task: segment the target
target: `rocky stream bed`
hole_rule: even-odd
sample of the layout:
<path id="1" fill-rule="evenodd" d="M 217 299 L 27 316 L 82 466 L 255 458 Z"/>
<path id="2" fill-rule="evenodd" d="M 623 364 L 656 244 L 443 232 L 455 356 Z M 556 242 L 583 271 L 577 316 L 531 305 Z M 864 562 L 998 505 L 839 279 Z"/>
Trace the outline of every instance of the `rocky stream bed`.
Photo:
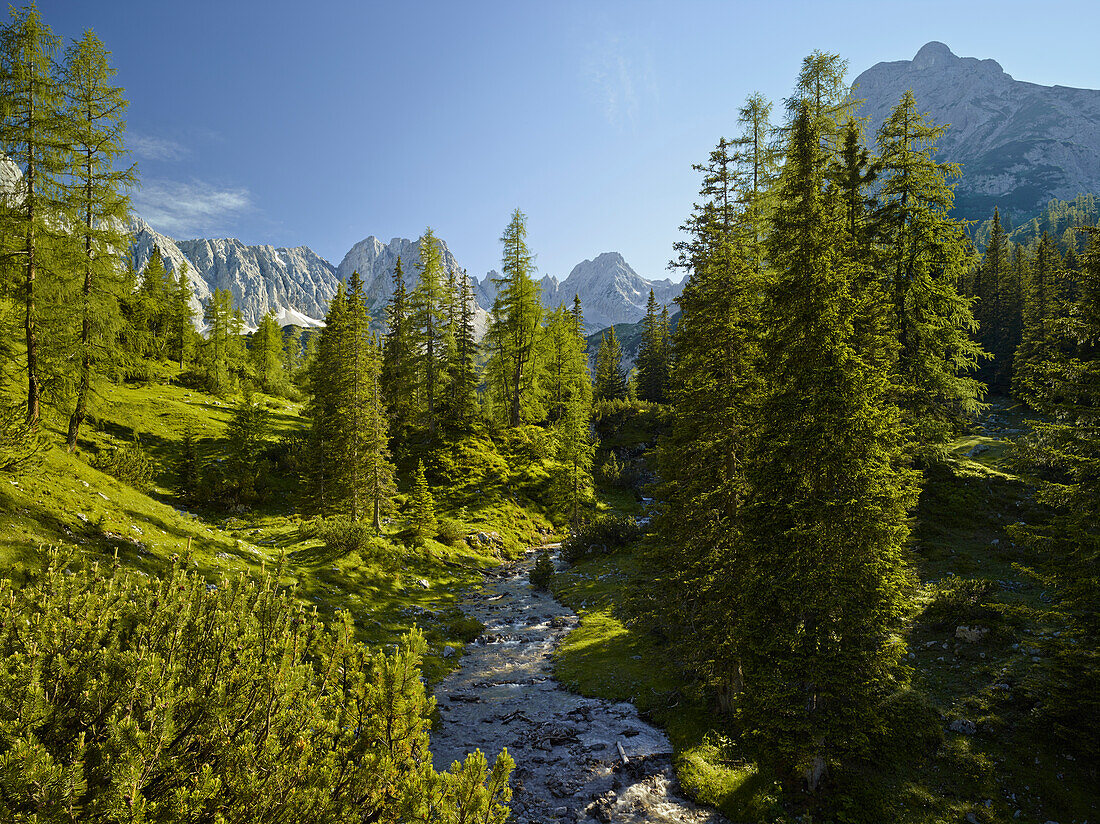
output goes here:
<path id="1" fill-rule="evenodd" d="M 577 623 L 577 617 L 548 593 L 533 591 L 527 577 L 536 556 L 533 548 L 523 560 L 488 573 L 484 587 L 464 602 L 463 611 L 486 625 L 479 639 L 466 647 L 461 666 L 435 688 L 443 724 L 431 734 L 431 743 L 436 769 L 444 769 L 476 747 L 492 761 L 505 746 L 518 763 L 513 776 L 512 821 L 522 824 L 549 822 L 655 822 L 721 823 L 724 819 L 680 796 L 671 763 L 671 747 L 665 734 L 643 721 L 633 705 L 583 697 L 565 690 L 552 676 L 551 653 L 558 642 Z"/>

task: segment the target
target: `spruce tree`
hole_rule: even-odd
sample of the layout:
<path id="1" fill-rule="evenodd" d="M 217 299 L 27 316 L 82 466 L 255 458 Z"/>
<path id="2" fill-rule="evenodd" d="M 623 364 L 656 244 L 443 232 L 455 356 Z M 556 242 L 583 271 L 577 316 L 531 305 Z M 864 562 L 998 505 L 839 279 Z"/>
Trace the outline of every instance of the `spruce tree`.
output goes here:
<path id="1" fill-rule="evenodd" d="M 269 310 L 261 319 L 256 331 L 252 336 L 249 351 L 249 360 L 259 386 L 265 393 L 274 394 L 284 390 L 286 379 L 284 368 L 282 331 L 278 324 L 273 311 Z"/>
<path id="2" fill-rule="evenodd" d="M 741 688 L 736 710 L 747 740 L 792 783 L 801 780 L 813 791 L 836 760 L 866 747 L 865 731 L 880 699 L 898 686 L 903 645 L 898 635 L 907 606 L 908 573 L 902 556 L 908 533 L 906 514 L 917 498 L 913 474 L 900 467 L 899 413 L 891 402 L 887 368 L 894 346 L 887 336 L 859 331 L 861 317 L 873 311 L 881 293 L 844 249 L 843 206 L 836 192 L 825 187 L 826 158 L 821 141 L 821 122 L 806 103 L 795 118 L 768 245 L 768 258 L 775 270 L 765 301 L 763 355 L 759 367 L 767 392 L 761 403 L 745 471 L 747 497 L 740 514 L 738 538 L 719 566 L 731 604 L 728 629 Z"/>
<path id="3" fill-rule="evenodd" d="M 478 378 L 475 363 L 475 355 L 477 351 L 476 331 L 473 318 L 475 306 L 470 280 L 464 269 L 460 274 L 458 288 L 458 307 L 455 331 L 456 340 L 455 355 L 456 361 L 452 370 L 453 374 L 454 414 L 456 421 L 466 423 L 472 421 L 476 412 L 476 391 Z"/>
<path id="4" fill-rule="evenodd" d="M 404 280 L 401 257 L 398 257 L 393 275 L 393 293 L 386 309 L 387 320 L 381 380 L 383 395 L 393 423 L 394 434 L 400 434 L 412 421 L 415 407 L 416 381 L 415 363 L 416 357 L 408 296 Z"/>
<path id="5" fill-rule="evenodd" d="M 1043 396 L 1042 381 L 1061 352 L 1058 330 L 1058 321 L 1063 314 L 1064 306 L 1058 299 L 1058 285 L 1062 260 L 1051 237 L 1044 232 L 1036 243 L 1027 268 L 1023 306 L 1023 327 L 1021 341 L 1015 356 L 1015 373 L 1013 383 L 1013 394 L 1030 405 Z"/>
<path id="6" fill-rule="evenodd" d="M 542 365 L 537 362 L 537 347 L 543 313 L 539 289 L 531 275 L 535 272 L 534 259 L 527 246 L 526 217 L 517 207 L 503 236 L 502 277 L 493 281 L 498 288 L 492 312 L 493 318 L 488 334 L 493 361 L 490 366 L 489 378 L 501 421 L 515 428 L 525 420 L 542 418 L 539 394 L 538 375 Z"/>
<path id="7" fill-rule="evenodd" d="M 597 355 L 594 382 L 594 400 L 599 401 L 627 398 L 627 385 L 622 363 L 622 350 L 613 326 L 603 332 Z"/>
<path id="8" fill-rule="evenodd" d="M 436 408 L 438 403 L 442 356 L 442 346 L 446 323 L 446 295 L 444 286 L 442 252 L 437 239 L 429 226 L 418 242 L 419 268 L 419 281 L 412 294 L 410 302 L 411 323 L 418 367 L 418 390 L 423 427 L 434 435 L 437 423 Z"/>
<path id="9" fill-rule="evenodd" d="M 85 416 L 94 381 L 113 354 L 118 327 L 118 297 L 124 281 L 116 251 L 126 246 L 127 238 L 121 228 L 129 213 L 129 199 L 126 190 L 136 182 L 135 166 L 116 170 L 117 160 L 124 155 L 124 116 L 127 104 L 122 89 L 111 82 L 116 73 L 108 61 L 109 53 L 90 29 L 66 53 L 63 82 L 66 101 L 64 112 L 69 128 L 73 160 L 68 182 L 63 191 L 64 205 L 74 227 L 73 240 L 79 240 L 80 295 L 78 305 L 79 328 L 72 359 L 80 363 L 76 402 L 68 423 L 67 449 L 73 451 Z"/>
<path id="10" fill-rule="evenodd" d="M 56 287 L 61 279 L 59 261 L 51 258 L 51 247 L 58 247 L 62 232 L 58 219 L 63 207 L 62 177 L 72 136 L 63 113 L 63 91 L 53 61 L 61 40 L 43 21 L 35 5 L 12 11 L 12 20 L 0 30 L 0 148 L 22 171 L 17 190 L 0 213 L 3 223 L 0 230 L 7 252 L 21 272 L 20 299 L 22 307 L 26 365 L 26 417 L 29 425 L 38 426 L 43 382 L 40 329 L 42 278 L 47 279 L 47 288 Z"/>
<path id="11" fill-rule="evenodd" d="M 311 420 L 310 439 L 311 459 L 308 470 L 308 486 L 310 499 L 315 511 L 323 513 L 335 510 L 343 501 L 338 464 L 342 457 L 339 450 L 340 436 L 339 406 L 343 381 L 343 345 L 348 309 L 345 284 L 340 282 L 325 318 L 325 326 L 310 339 L 311 344 L 315 342 L 315 352 L 309 361 L 307 376 L 310 395 L 308 414 Z"/>
<path id="12" fill-rule="evenodd" d="M 667 311 L 662 322 L 662 315 L 658 313 L 654 293 L 651 288 L 647 304 L 646 314 L 642 321 L 642 331 L 636 363 L 638 374 L 639 398 L 651 402 L 662 403 L 666 400 L 665 393 L 668 382 L 668 368 Z"/>
<path id="13" fill-rule="evenodd" d="M 411 496 L 411 504 L 413 524 L 417 541 L 422 543 L 435 533 L 436 523 L 434 500 L 426 478 L 423 460 L 419 460 L 415 474 Z"/>
<path id="14" fill-rule="evenodd" d="M 930 124 L 926 115 L 918 113 L 912 92 L 906 92 L 878 132 L 879 166 L 879 205 L 874 217 L 880 252 L 880 267 L 891 297 L 897 345 L 896 389 L 918 453 L 928 458 L 940 455 L 956 421 L 979 410 L 982 387 L 971 375 L 983 353 L 971 336 L 976 329 L 969 299 L 960 295 L 957 288 L 972 265 L 971 248 L 962 223 L 948 215 L 953 202 L 953 191 L 947 180 L 960 174 L 957 166 L 935 162 L 935 144 L 946 128 Z"/>
<path id="15" fill-rule="evenodd" d="M 1032 716 L 1079 753 L 1094 760 L 1100 755 L 1100 698 L 1094 686 L 1100 678 L 1100 615 L 1095 607 L 1100 603 L 1100 231 L 1087 231 L 1089 245 L 1083 257 L 1079 295 L 1074 304 L 1049 321 L 1061 325 L 1074 344 L 1071 356 L 1047 349 L 1046 360 L 1032 361 L 1027 403 L 1045 416 L 1023 440 L 1023 453 L 1040 476 L 1037 498 L 1053 515 L 1030 526 L 1019 523 L 1009 531 L 1029 547 L 1029 570 L 1050 596 L 1031 616 L 1048 629 L 1039 643 L 1046 655 L 1030 691 L 1036 703 Z M 1039 342 L 1038 320 L 1029 333 Z M 1030 353 L 1036 359 L 1043 351 L 1037 348 Z"/>

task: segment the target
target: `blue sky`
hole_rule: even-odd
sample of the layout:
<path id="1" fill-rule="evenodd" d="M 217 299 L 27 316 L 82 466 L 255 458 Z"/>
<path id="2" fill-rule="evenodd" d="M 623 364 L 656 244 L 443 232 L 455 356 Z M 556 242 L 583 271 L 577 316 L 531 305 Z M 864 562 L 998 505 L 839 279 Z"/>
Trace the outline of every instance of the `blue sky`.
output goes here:
<path id="1" fill-rule="evenodd" d="M 927 40 L 945 41 L 957 55 L 996 59 L 1015 78 L 1045 84 L 1100 88 L 1100 2 L 926 2 L 615 2 L 558 0 L 497 2 L 387 2 L 244 0 L 213 2 L 41 0 L 39 9 L 57 33 L 73 38 L 90 26 L 108 46 L 130 101 L 129 134 L 144 186 L 134 197 L 137 210 L 157 228 L 177 238 L 234 236 L 249 244 L 307 245 L 336 264 L 354 243 L 369 235 L 415 237 L 430 225 L 474 276 L 499 265 L 499 238 L 515 206 L 529 215 L 529 241 L 541 273 L 564 278 L 576 263 L 604 251 L 619 250 L 642 276 L 661 278 L 699 184 L 690 164 L 702 161 L 719 137 L 736 133 L 736 108 L 757 89 L 778 103 L 788 94 L 802 58 L 816 48 L 840 53 L 850 62 L 851 78 L 878 61 L 910 59 Z"/>

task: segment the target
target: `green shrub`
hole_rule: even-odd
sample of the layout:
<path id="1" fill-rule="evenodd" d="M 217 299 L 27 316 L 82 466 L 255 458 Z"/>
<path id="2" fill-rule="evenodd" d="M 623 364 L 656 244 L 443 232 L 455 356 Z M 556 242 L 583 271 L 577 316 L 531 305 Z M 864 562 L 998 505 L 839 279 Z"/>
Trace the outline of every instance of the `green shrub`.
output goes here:
<path id="1" fill-rule="evenodd" d="M 957 625 L 977 621 L 995 619 L 998 614 L 988 603 L 988 598 L 995 588 L 993 582 L 983 579 L 952 577 L 938 583 L 932 602 L 924 610 L 924 619 L 931 627 L 941 629 L 950 629 Z"/>
<path id="2" fill-rule="evenodd" d="M 440 517 L 437 523 L 437 533 L 436 537 L 439 542 L 453 547 L 457 547 L 465 542 L 466 532 L 462 525 L 458 522 L 450 518 Z"/>
<path id="3" fill-rule="evenodd" d="M 107 449 L 94 457 L 93 464 L 99 470 L 107 473 L 137 490 L 145 492 L 150 489 L 156 466 L 151 458 L 141 449 L 140 441 L 137 440 Z"/>
<path id="4" fill-rule="evenodd" d="M 583 525 L 581 529 L 569 535 L 562 544 L 561 553 L 562 558 L 571 563 L 596 552 L 607 553 L 638 540 L 642 537 L 643 531 L 632 516 L 621 515 L 607 515 L 598 518 L 587 524 Z"/>
<path id="5" fill-rule="evenodd" d="M 223 820 L 227 810 L 239 821 L 303 820 L 323 824 L 403 820 L 412 809 L 425 822 L 473 820 L 504 824 L 512 760 L 504 753 L 490 770 L 481 752 L 471 756 L 449 776 L 432 770 L 428 736 L 432 705 L 418 674 L 427 642 L 415 629 L 389 654 L 371 652 L 358 643 L 348 611 L 327 626 L 277 586 L 277 577 L 223 579 L 216 587 L 177 564 L 164 579 L 148 579 L 117 568 L 70 569 L 65 558 L 51 551 L 44 571 L 21 586 L 0 580 L 0 705 L 9 709 L 0 715 L 5 768 L 0 776 L 0 821 L 158 822 Z"/>
<path id="6" fill-rule="evenodd" d="M 532 568 L 529 575 L 531 585 L 538 590 L 545 590 L 549 589 L 555 574 L 554 566 L 550 556 L 549 551 L 544 549 L 539 555 L 534 566 Z"/>

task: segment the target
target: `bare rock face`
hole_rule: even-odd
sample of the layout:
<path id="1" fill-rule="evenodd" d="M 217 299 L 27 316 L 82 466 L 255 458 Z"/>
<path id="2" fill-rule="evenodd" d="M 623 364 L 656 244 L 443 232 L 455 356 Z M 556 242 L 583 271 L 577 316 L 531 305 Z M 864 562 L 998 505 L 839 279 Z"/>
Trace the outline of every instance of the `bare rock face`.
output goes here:
<path id="1" fill-rule="evenodd" d="M 399 256 L 402 264 L 403 280 L 407 289 L 411 291 L 419 281 L 420 242 L 402 238 L 393 238 L 387 243 L 372 235 L 354 245 L 346 254 L 336 270 L 338 279 L 346 283 L 354 271 L 358 272 L 364 283 L 367 305 L 372 314 L 379 319 L 384 318 L 384 308 L 393 296 L 393 276 Z M 477 338 L 483 337 L 488 326 L 489 318 L 487 310 L 491 307 L 491 300 L 487 305 L 482 298 L 476 278 L 472 278 L 474 327 Z M 445 241 L 439 240 L 444 272 L 459 272 L 462 268 L 447 247 Z"/>
<path id="2" fill-rule="evenodd" d="M 235 306 L 241 311 L 247 326 L 254 328 L 268 311 L 274 312 L 280 325 L 320 326 L 337 288 L 336 268 L 307 247 L 279 248 L 268 245 L 248 246 L 235 239 L 199 239 L 178 242 L 177 246 L 188 259 L 211 293 L 216 289 L 228 289 L 233 295 Z"/>
<path id="3" fill-rule="evenodd" d="M 994 205 L 1016 218 L 1025 218 L 1040 209 L 1052 198 L 1072 199 L 1079 193 L 1100 193 L 1100 91 L 1056 86 L 1051 87 L 1015 80 L 994 60 L 955 56 L 945 44 L 933 41 L 922 47 L 911 61 L 880 62 L 858 76 L 853 85 L 853 97 L 866 99 L 860 114 L 870 117 L 869 134 L 874 134 L 907 89 L 912 89 L 919 112 L 929 112 L 935 123 L 951 125 L 939 144 L 938 161 L 961 163 L 963 175 L 956 188 L 956 214 L 962 218 L 984 220 L 991 217 Z"/>
<path id="4" fill-rule="evenodd" d="M 581 299 L 586 331 L 596 331 L 616 324 L 636 322 L 644 317 L 650 289 L 654 291 L 657 304 L 670 304 L 681 294 L 683 283 L 673 283 L 670 279 L 650 280 L 639 276 L 618 252 L 605 252 L 590 260 L 583 261 L 574 267 L 567 278 L 559 284 L 553 277 L 544 277 L 541 283 L 543 305 L 552 308 L 562 304 L 571 308 L 575 294 Z"/>

